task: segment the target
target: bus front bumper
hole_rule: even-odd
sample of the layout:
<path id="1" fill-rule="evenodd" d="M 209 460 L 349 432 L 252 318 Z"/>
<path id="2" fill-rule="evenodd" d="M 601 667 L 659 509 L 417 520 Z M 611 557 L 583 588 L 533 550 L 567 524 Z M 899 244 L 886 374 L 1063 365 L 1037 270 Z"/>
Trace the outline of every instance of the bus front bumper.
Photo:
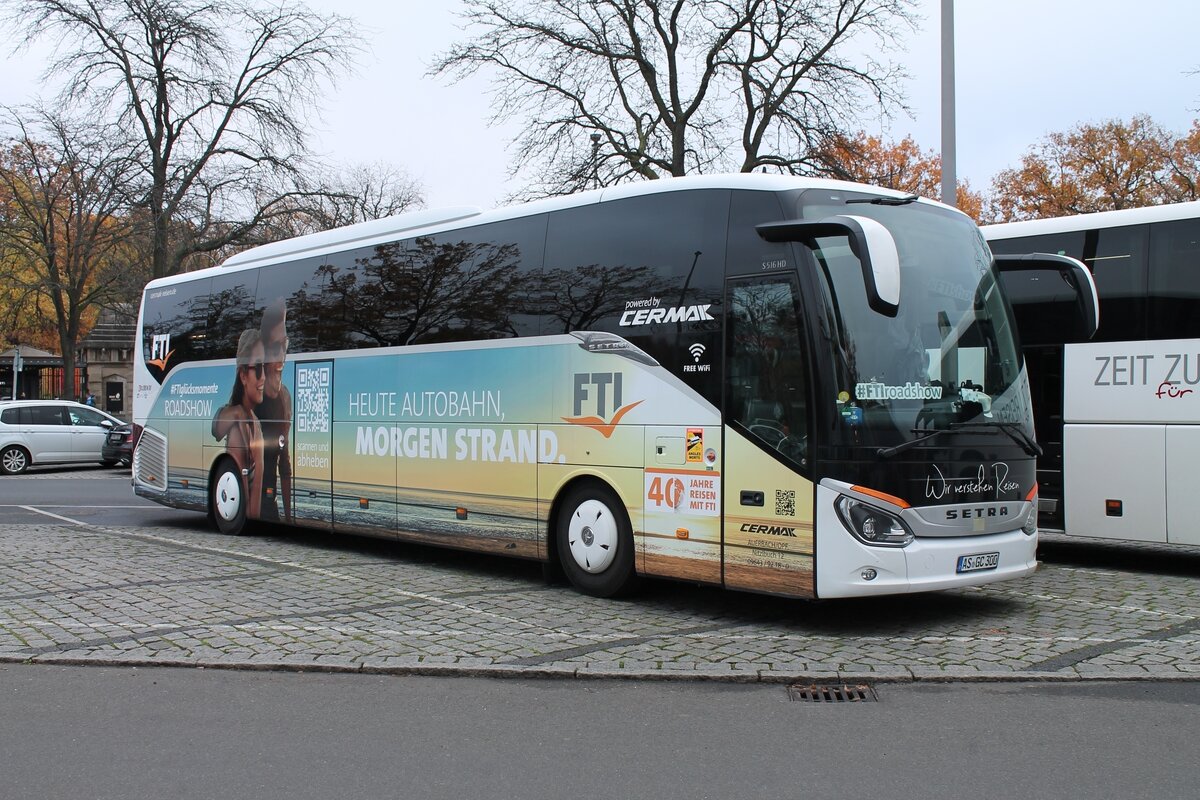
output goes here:
<path id="1" fill-rule="evenodd" d="M 818 487 L 818 504 L 816 533 L 817 593 L 818 598 L 850 597 L 932 591 L 978 585 L 1028 576 L 1036 570 L 1037 535 L 1028 535 L 1019 529 L 995 534 L 938 538 L 917 538 L 905 547 L 888 548 L 865 545 L 853 537 L 842 524 L 832 504 L 838 494 L 825 487 Z M 985 555 L 998 553 L 997 566 L 973 571 L 959 572 L 960 557 Z"/>

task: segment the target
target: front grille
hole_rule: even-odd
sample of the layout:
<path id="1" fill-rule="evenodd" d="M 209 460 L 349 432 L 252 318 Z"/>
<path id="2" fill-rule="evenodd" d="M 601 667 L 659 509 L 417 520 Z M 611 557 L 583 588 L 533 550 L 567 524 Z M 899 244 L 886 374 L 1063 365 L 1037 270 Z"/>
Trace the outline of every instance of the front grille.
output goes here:
<path id="1" fill-rule="evenodd" d="M 159 433 L 148 428 L 143 431 L 133 455 L 132 474 L 135 482 L 141 486 L 159 491 L 165 491 L 167 486 L 167 440 Z"/>

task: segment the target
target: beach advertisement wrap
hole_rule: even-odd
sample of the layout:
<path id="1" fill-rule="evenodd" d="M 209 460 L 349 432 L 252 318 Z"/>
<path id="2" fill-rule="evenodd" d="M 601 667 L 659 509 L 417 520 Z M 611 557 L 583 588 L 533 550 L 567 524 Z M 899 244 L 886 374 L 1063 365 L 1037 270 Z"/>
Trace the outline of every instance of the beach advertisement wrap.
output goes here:
<path id="1" fill-rule="evenodd" d="M 635 536 L 637 567 L 643 573 L 797 595 L 811 594 L 812 542 L 811 486 L 738 435 L 722 429 L 718 410 L 637 348 L 589 349 L 577 334 L 506 342 L 341 352 L 324 359 L 289 356 L 273 376 L 254 347 L 237 359 L 178 368 L 167 375 L 144 423 L 168 442 L 164 503 L 199 509 L 206 508 L 209 472 L 218 457 L 232 457 L 242 469 L 251 518 L 365 533 L 532 558 L 545 557 L 552 502 L 566 484 L 577 477 L 599 476 L 615 489 L 625 505 Z M 773 515 L 759 515 L 738 504 L 737 488 L 725 484 L 720 466 L 732 459 L 741 474 L 762 472 L 762 481 L 744 477 L 738 484 L 770 484 Z"/>
<path id="2" fill-rule="evenodd" d="M 773 458 L 732 428 L 725 428 L 726 463 L 738 464 L 739 479 L 736 484 L 728 484 L 725 493 L 724 542 L 724 582 L 727 587 L 791 596 L 815 597 L 814 547 L 814 485 L 780 461 Z"/>
<path id="3" fill-rule="evenodd" d="M 143 424 L 168 440 L 167 500 L 173 505 L 202 508 L 206 501 L 208 471 L 216 458 L 228 453 L 248 474 L 247 494 L 262 498 L 248 516 L 318 526 L 392 533 L 439 543 L 536 557 L 550 503 L 561 485 L 577 475 L 632 470 L 640 479 L 615 481 L 639 536 L 644 522 L 641 472 L 647 464 L 645 427 L 656 424 L 674 433 L 669 463 L 708 474 L 701 505 L 651 502 L 654 513 L 693 515 L 713 529 L 707 537 L 696 526 L 698 540 L 718 538 L 715 459 L 688 462 L 688 431 L 692 429 L 692 453 L 705 430 L 713 447 L 719 445 L 719 412 L 639 350 L 588 351 L 577 336 L 557 336 L 506 343 L 344 352 L 320 361 L 291 356 L 279 370 L 275 386 L 261 351 L 251 346 L 239 359 L 174 369 L 165 379 Z M 681 418 L 692 425 L 666 425 Z"/>

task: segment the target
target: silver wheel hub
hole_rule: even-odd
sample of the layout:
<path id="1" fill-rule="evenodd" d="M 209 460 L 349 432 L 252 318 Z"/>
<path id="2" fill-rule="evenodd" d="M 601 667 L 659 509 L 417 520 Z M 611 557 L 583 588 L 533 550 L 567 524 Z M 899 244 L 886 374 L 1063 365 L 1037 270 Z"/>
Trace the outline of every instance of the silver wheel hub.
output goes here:
<path id="1" fill-rule="evenodd" d="M 568 542 L 572 558 L 579 567 L 589 573 L 598 574 L 607 569 L 616 557 L 619 539 L 619 530 L 616 517 L 606 504 L 598 500 L 587 500 L 577 507 L 571 517 L 568 529 Z"/>
<path id="2" fill-rule="evenodd" d="M 241 487 L 237 477 L 234 473 L 226 471 L 222 473 L 218 479 L 215 491 L 215 513 L 224 521 L 231 522 L 237 518 L 241 504 Z"/>
<path id="3" fill-rule="evenodd" d="M 18 472 L 25 468 L 26 459 L 23 452 L 18 449 L 14 448 L 7 451 L 3 454 L 3 465 L 6 470 L 12 472 Z"/>

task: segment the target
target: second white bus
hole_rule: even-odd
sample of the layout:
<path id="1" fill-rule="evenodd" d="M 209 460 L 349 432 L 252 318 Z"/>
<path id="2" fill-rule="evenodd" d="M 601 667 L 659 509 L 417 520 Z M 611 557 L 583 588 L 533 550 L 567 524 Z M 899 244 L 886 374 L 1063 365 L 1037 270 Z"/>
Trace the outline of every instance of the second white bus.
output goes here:
<path id="1" fill-rule="evenodd" d="M 1092 272 L 1099 295 L 1099 329 L 1091 342 L 1064 345 L 1054 343 L 1061 322 L 1054 309 L 1069 292 L 1059 283 L 1006 280 L 1006 289 L 1016 308 L 1025 361 L 1029 370 L 1038 440 L 1045 451 L 1038 461 L 1041 527 L 1077 536 L 1200 545 L 1200 501 L 1195 454 L 1200 448 L 1200 204 L 1195 202 L 990 226 L 982 229 L 995 255 L 1039 252 L 1069 256 L 1084 262 Z"/>

